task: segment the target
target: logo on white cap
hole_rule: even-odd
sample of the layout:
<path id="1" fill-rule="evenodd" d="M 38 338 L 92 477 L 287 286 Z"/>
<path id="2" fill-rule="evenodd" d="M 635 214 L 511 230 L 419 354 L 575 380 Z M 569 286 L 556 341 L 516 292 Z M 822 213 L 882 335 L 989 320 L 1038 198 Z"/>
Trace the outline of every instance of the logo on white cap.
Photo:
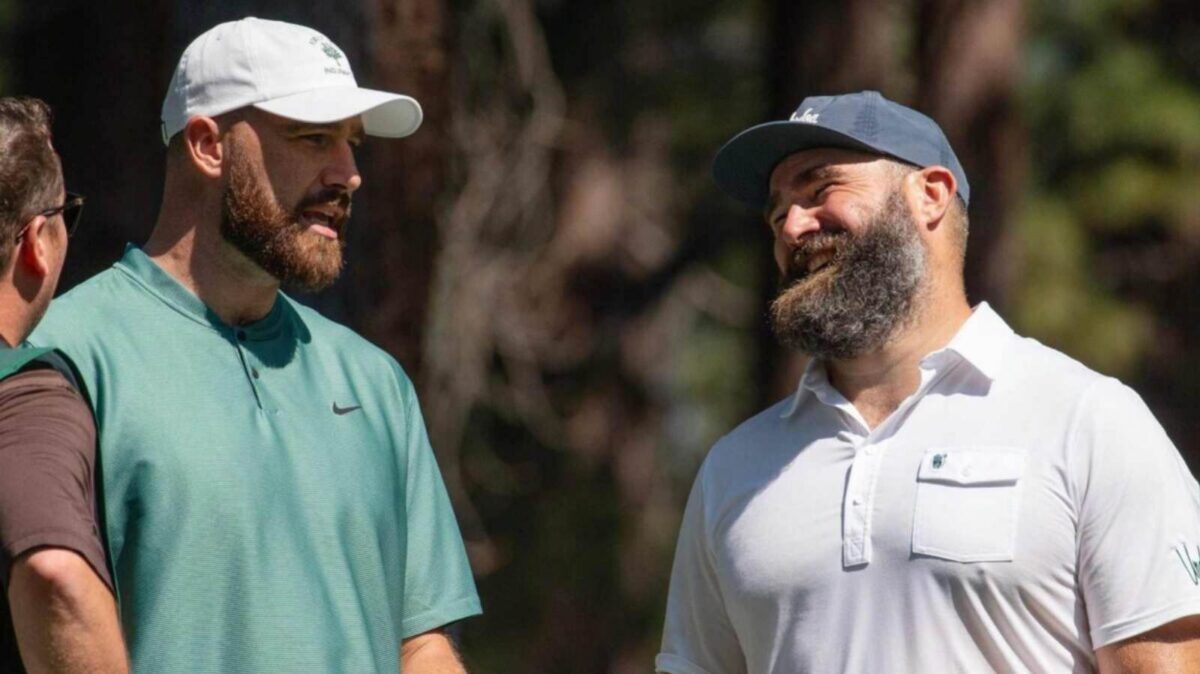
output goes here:
<path id="1" fill-rule="evenodd" d="M 818 123 L 819 113 L 814 113 L 812 107 L 806 109 L 803 113 L 796 112 L 791 116 L 790 121 L 814 124 Z"/>
<path id="2" fill-rule="evenodd" d="M 334 61 L 335 67 L 325 67 L 325 73 L 338 75 L 353 76 L 351 72 L 341 63 L 345 56 L 337 46 L 320 35 L 314 35 L 309 39 L 309 44 L 318 46 L 325 55 Z"/>

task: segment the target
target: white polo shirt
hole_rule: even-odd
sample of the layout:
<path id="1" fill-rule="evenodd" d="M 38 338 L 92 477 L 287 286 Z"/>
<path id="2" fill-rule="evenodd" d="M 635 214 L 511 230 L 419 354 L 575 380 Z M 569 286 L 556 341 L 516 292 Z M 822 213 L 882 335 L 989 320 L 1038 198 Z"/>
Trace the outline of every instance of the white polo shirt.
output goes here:
<path id="1" fill-rule="evenodd" d="M 1133 390 L 1011 330 L 985 303 L 980 305 L 948 346 L 922 359 L 920 387 L 872 432 L 854 407 L 830 385 L 820 363 L 808 367 L 796 394 L 752 418 L 718 442 L 705 460 L 688 501 L 674 563 L 658 671 L 679 674 L 877 672 L 1087 672 L 1095 670 L 1095 649 L 1200 610 L 1200 488 L 1158 423 Z"/>

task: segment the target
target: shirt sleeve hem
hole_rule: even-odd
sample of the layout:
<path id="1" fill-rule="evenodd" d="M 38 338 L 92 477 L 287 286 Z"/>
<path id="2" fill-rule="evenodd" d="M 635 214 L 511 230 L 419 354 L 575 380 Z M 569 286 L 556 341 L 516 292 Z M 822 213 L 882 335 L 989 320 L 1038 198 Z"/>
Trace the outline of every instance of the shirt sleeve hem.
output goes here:
<path id="1" fill-rule="evenodd" d="M 1200 598 L 1195 598 L 1175 604 L 1130 619 L 1119 621 L 1095 628 L 1090 632 L 1094 650 L 1116 642 L 1133 637 L 1178 619 L 1192 615 L 1200 615 Z"/>
<path id="2" fill-rule="evenodd" d="M 11 563 L 18 557 L 37 548 L 60 548 L 70 550 L 85 560 L 111 592 L 114 588 L 102 555 L 99 560 L 94 557 L 96 553 L 102 554 L 103 546 L 96 540 L 73 531 L 63 530 L 48 530 L 22 537 L 5 546 L 4 552 L 9 562 L 9 568 L 5 569 L 4 577 L 7 578 L 11 572 Z"/>
<path id="3" fill-rule="evenodd" d="M 663 653 L 659 653 L 655 660 L 655 671 L 666 674 L 715 674 L 701 667 L 675 654 Z"/>
<path id="4" fill-rule="evenodd" d="M 482 610 L 478 597 L 470 596 L 423 612 L 414 616 L 404 619 L 401 626 L 401 638 L 405 639 L 469 617 L 482 614 Z"/>

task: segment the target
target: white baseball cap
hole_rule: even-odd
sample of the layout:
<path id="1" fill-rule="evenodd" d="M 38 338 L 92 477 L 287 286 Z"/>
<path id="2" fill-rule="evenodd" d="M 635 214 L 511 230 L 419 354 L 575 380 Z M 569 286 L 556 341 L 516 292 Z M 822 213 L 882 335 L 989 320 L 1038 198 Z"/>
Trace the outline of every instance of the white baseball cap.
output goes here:
<path id="1" fill-rule="evenodd" d="M 196 38 L 185 50 L 172 77 L 162 108 L 162 135 L 165 144 L 195 116 L 216 116 L 248 105 L 299 122 L 332 123 L 361 114 L 366 134 L 397 139 L 415 133 L 423 118 L 420 103 L 408 96 L 358 87 L 345 54 L 320 32 L 299 25 L 250 17 L 241 20 L 219 24 Z"/>

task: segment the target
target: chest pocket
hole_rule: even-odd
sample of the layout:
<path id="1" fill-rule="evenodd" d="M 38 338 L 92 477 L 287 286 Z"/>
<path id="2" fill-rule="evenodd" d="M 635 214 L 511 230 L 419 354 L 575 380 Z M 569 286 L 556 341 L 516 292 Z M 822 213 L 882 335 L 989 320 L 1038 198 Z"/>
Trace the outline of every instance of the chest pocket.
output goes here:
<path id="1" fill-rule="evenodd" d="M 918 473 L 912 537 L 912 552 L 959 562 L 986 562 L 1009 561 L 1013 559 L 1017 530 L 1021 480 L 1027 451 L 1018 448 L 1000 447 L 977 448 L 937 448 L 928 450 L 923 457 Z"/>

